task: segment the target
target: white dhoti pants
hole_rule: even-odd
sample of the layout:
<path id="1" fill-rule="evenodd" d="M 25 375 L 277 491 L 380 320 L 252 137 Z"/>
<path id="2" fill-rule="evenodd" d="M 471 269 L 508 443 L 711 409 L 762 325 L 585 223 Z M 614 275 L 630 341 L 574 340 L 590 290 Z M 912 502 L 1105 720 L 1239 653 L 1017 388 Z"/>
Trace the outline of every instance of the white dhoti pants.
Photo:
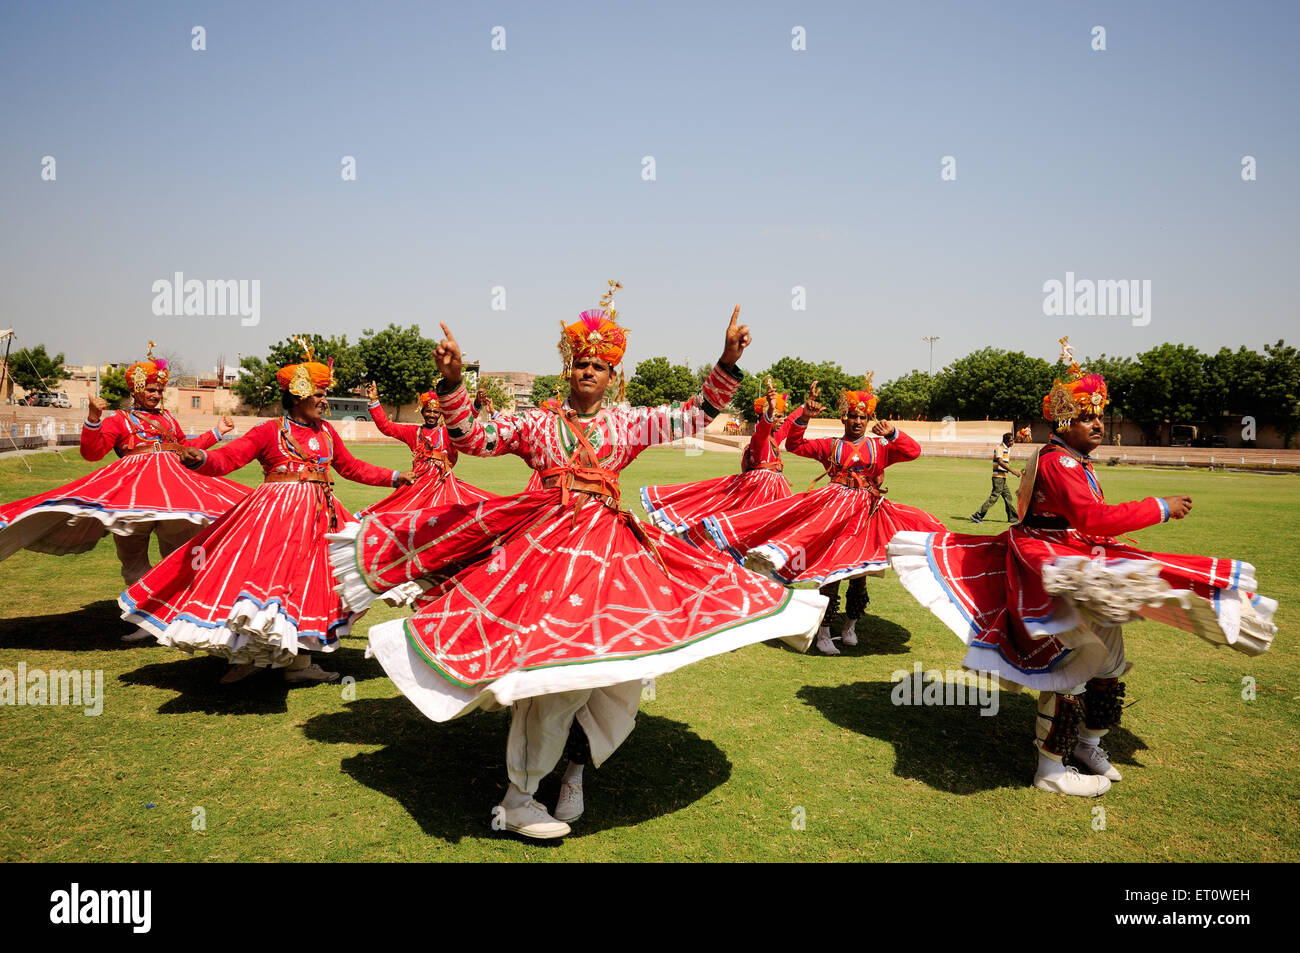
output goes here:
<path id="1" fill-rule="evenodd" d="M 554 769 L 564 750 L 572 722 L 576 717 L 590 744 L 593 766 L 598 767 L 617 749 L 633 729 L 643 686 L 637 681 L 599 688 L 543 695 L 520 700 L 511 705 L 512 716 L 507 748 L 507 769 L 510 780 L 521 790 L 529 794 L 535 793 L 542 780 Z"/>
<path id="2" fill-rule="evenodd" d="M 1103 626 L 1092 622 L 1091 630 L 1107 649 L 1106 656 L 1099 668 L 1090 678 L 1117 678 L 1125 672 L 1126 664 L 1122 625 Z M 1037 711 L 1035 744 L 1039 751 L 1058 761 L 1061 755 L 1043 748 L 1051 736 L 1058 707 L 1057 692 L 1039 692 Z M 1087 681 L 1060 693 L 1075 696 L 1082 696 L 1086 693 Z M 1078 729 L 1098 739 L 1105 734 L 1105 730 L 1095 731 L 1085 728 Z"/>
<path id="3" fill-rule="evenodd" d="M 1103 644 L 1107 650 L 1105 659 L 1097 671 L 1092 674 L 1089 678 L 1105 678 L 1118 677 L 1124 673 L 1126 662 L 1122 625 L 1103 626 L 1093 623 L 1091 627 L 1093 633 Z M 1086 686 L 1086 681 L 1068 690 L 1068 694 L 1078 695 L 1084 693 Z"/>
<path id="4" fill-rule="evenodd" d="M 152 567 L 149 555 L 150 532 L 156 532 L 158 539 L 161 557 L 165 558 L 195 535 L 201 527 L 185 521 L 170 520 L 141 526 L 137 531 L 128 535 L 113 534 L 113 539 L 121 566 L 122 575 L 128 587 L 140 580 Z"/>

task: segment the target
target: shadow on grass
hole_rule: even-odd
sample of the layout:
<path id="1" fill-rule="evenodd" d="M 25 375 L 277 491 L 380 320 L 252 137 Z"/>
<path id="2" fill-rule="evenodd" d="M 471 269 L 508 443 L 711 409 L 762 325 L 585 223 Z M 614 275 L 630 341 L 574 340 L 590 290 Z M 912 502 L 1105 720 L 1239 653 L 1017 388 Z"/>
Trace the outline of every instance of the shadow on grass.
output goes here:
<path id="1" fill-rule="evenodd" d="M 309 690 L 315 685 L 287 685 L 280 670 L 263 669 L 233 684 L 221 684 L 219 680 L 231 667 L 224 660 L 205 654 L 145 666 L 119 676 L 119 680 L 127 684 L 148 686 L 178 693 L 176 697 L 158 707 L 158 714 L 201 713 L 228 715 L 286 713 L 288 691 Z M 313 658 L 326 670 L 337 671 L 358 681 L 378 677 L 382 674 L 377 663 L 366 659 L 362 650 L 342 648 L 329 655 L 314 654 Z M 339 686 L 335 683 L 327 688 L 338 692 Z"/>
<path id="2" fill-rule="evenodd" d="M 509 726 L 508 712 L 479 713 L 442 724 L 425 719 L 405 698 L 359 700 L 348 705 L 345 712 L 317 715 L 307 721 L 304 730 L 309 739 L 329 743 L 384 745 L 381 750 L 342 759 L 341 769 L 359 782 L 400 802 L 426 834 L 454 843 L 466 837 L 493 838 L 507 835 L 491 830 L 492 810 L 505 794 L 504 754 Z M 571 839 L 639 823 L 683 809 L 730 779 L 731 763 L 715 744 L 698 736 L 682 723 L 642 713 L 632 734 L 600 769 L 587 768 L 584 778 L 585 814 L 575 825 Z M 536 798 L 551 809 L 558 795 L 560 770 L 556 770 L 542 783 Z"/>
<path id="3" fill-rule="evenodd" d="M 126 650 L 156 644 L 152 641 L 125 644 L 120 637 L 133 631 L 137 627 L 121 619 L 121 611 L 114 599 L 95 602 L 68 612 L 0 620 L 0 647 L 64 651 L 91 650 L 95 651 Z"/>
<path id="4" fill-rule="evenodd" d="M 894 775 L 922 782 L 932 788 L 954 794 L 969 794 L 1006 787 L 1022 787 L 1032 783 L 1036 762 L 1033 742 L 1036 713 L 1036 692 L 999 692 L 997 714 L 984 716 L 976 705 L 895 705 L 892 698 L 895 682 L 860 682 L 841 686 L 804 686 L 796 695 L 840 727 L 889 742 L 896 749 Z M 1107 734 L 1104 745 L 1116 765 L 1136 764 L 1135 753 L 1147 747 L 1134 735 L 1121 726 Z"/>
<path id="5" fill-rule="evenodd" d="M 848 657 L 905 654 L 911 651 L 909 644 L 910 631 L 896 623 L 868 613 L 861 618 L 855 628 L 858 638 L 857 646 L 846 646 L 839 642 L 839 625 L 835 625 L 833 633 L 841 655 Z M 781 649 L 794 654 L 807 654 L 822 656 L 813 643 L 808 650 L 801 652 L 778 638 L 764 641 L 765 646 Z"/>
<path id="6" fill-rule="evenodd" d="M 858 622 L 855 628 L 858 640 L 858 646 L 846 646 L 841 642 L 838 646 L 844 656 L 864 656 L 905 654 L 909 652 L 910 631 L 896 623 L 867 612 Z"/>

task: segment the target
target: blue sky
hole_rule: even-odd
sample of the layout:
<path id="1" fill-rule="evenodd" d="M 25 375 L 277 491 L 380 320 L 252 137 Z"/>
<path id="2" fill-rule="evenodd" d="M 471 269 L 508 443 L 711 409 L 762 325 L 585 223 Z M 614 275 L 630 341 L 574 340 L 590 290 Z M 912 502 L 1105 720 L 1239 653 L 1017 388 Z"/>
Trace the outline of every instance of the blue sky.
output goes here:
<path id="1" fill-rule="evenodd" d="M 738 302 L 756 340 L 743 365 L 755 370 L 788 353 L 875 373 L 878 382 L 928 364 L 923 335 L 937 335 L 935 367 L 986 344 L 1052 357 L 1064 332 L 1082 354 L 1134 354 L 1168 339 L 1208 349 L 1300 337 L 1295 273 L 1300 215 L 1300 71 L 1294 49 L 1300 6 L 1292 3 L 567 3 L 376 3 L 7 3 L 0 12 L 0 324 L 77 362 L 135 359 L 150 337 L 197 369 L 303 331 L 359 335 L 363 328 L 448 321 L 468 355 L 494 370 L 554 371 L 559 322 L 594 304 L 609 277 L 625 284 L 617 304 L 632 334 L 628 363 L 659 354 L 697 364 L 716 359 L 731 306 Z M 261 323 L 244 328 L 235 316 L 154 317 L 152 283 L 181 270 L 187 277 L 261 280 Z M 1042 284 L 1069 271 L 1082 278 L 1151 280 L 1151 323 L 1140 328 L 1124 317 L 1044 317 Z M 356 156 L 357 180 L 341 180 L 342 156 Z M 1242 156 L 1256 157 L 1257 181 L 1241 180 Z M 956 157 L 956 181 L 941 181 L 941 159 Z M 806 288 L 807 310 L 791 310 L 792 287 Z M 1091 50 L 1093 26 L 1106 27 L 1106 51 Z M 204 26 L 207 50 L 191 50 L 192 26 Z M 807 50 L 791 50 L 792 27 L 805 27 Z M 506 51 L 492 51 L 491 29 L 505 26 Z M 56 157 L 56 181 L 40 178 L 45 155 Z M 506 288 L 506 311 L 491 310 L 495 286 Z M 642 180 L 642 157 L 654 156 L 656 180 Z"/>

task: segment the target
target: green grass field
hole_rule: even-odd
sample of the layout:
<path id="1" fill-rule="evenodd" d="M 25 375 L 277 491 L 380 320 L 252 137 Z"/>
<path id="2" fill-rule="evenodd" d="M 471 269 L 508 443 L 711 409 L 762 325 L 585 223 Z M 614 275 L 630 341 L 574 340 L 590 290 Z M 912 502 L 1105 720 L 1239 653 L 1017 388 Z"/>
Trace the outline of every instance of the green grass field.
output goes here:
<path id="1" fill-rule="evenodd" d="M 82 556 L 55 557 L 22 552 L 0 565 L 0 669 L 103 669 L 105 702 L 98 718 L 69 707 L 0 707 L 0 861 L 591 860 L 843 861 L 847 860 L 1294 861 L 1300 859 L 1300 805 L 1297 800 L 1300 670 L 1295 610 L 1300 601 L 1300 477 L 1101 467 L 1100 478 L 1112 501 L 1187 491 L 1197 502 L 1192 517 L 1135 534 L 1141 546 L 1237 557 L 1255 563 L 1263 591 L 1281 602 L 1275 648 L 1255 660 L 1145 620 L 1127 627 L 1129 711 L 1105 743 L 1126 778 L 1096 802 L 1033 791 L 1033 695 L 1003 693 L 996 717 L 981 717 L 975 707 L 894 707 L 889 697 L 893 670 L 958 668 L 964 647 L 890 576 L 868 582 L 872 605 L 859 628 L 860 646 L 830 659 L 760 644 L 662 677 L 629 740 L 586 784 L 587 812 L 564 842 L 538 845 L 492 832 L 489 812 L 503 792 L 507 713 L 479 714 L 440 726 L 422 717 L 363 652 L 368 624 L 394 617 L 398 610 L 375 609 L 325 664 L 355 678 L 353 701 L 337 686 L 287 687 L 268 672 L 227 687 L 216 684 L 224 663 L 161 647 L 125 644 L 115 599 L 122 585 L 111 541 Z M 1005 530 L 1000 507 L 978 528 L 964 520 L 989 491 L 986 463 L 925 458 L 889 470 L 890 498 L 924 508 L 964 533 Z M 730 473 L 738 457 L 654 449 L 623 474 L 624 499 L 638 511 L 638 487 Z M 39 493 L 90 472 L 74 450 L 55 455 L 0 459 L 0 501 Z M 461 460 L 458 475 L 497 493 L 521 490 L 529 473 L 521 460 Z M 387 466 L 407 466 L 404 446 L 358 447 L 359 456 Z M 354 510 L 384 491 L 340 482 L 338 496 Z M 792 459 L 787 472 L 798 491 L 820 470 L 809 461 Z M 553 805 L 559 776 L 551 776 L 538 797 Z M 1255 679 L 1256 699 L 1243 700 L 1244 676 Z M 261 471 L 245 469 L 236 478 L 256 484 Z"/>

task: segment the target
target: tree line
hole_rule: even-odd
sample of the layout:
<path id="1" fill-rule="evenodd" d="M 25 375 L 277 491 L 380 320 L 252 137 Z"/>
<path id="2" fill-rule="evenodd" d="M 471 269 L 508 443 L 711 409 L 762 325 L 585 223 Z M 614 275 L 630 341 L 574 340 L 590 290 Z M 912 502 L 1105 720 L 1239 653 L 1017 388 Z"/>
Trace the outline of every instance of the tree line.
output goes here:
<path id="1" fill-rule="evenodd" d="M 1300 428 L 1300 351 L 1280 340 L 1258 352 L 1243 346 L 1207 354 L 1190 345 L 1165 343 L 1133 357 L 1093 356 L 1080 362 L 1086 370 L 1104 374 L 1111 400 L 1107 414 L 1135 422 L 1151 440 L 1159 440 L 1161 429 L 1170 424 L 1214 425 L 1232 417 L 1253 417 L 1259 425 L 1273 424 L 1288 445 Z M 1042 399 L 1055 379 L 1066 374 L 1065 364 L 988 346 L 956 359 L 935 374 L 915 370 L 876 386 L 878 416 L 900 419 L 993 419 L 1026 422 L 1041 419 Z M 785 356 L 764 370 L 744 375 L 730 410 L 754 421 L 753 401 L 764 393 L 767 377 L 798 404 L 806 397 L 812 381 L 818 380 L 824 404 L 832 408 L 839 390 L 862 388 L 863 376 L 846 373 L 838 363 Z M 691 369 L 658 356 L 638 363 L 626 390 L 630 402 L 641 407 L 693 397 L 708 368 Z"/>
<path id="2" fill-rule="evenodd" d="M 1111 400 L 1108 414 L 1133 421 L 1152 440 L 1158 441 L 1163 427 L 1172 424 L 1215 425 L 1235 416 L 1253 417 L 1258 425 L 1273 424 L 1288 446 L 1300 427 L 1300 350 L 1280 340 L 1259 352 L 1243 346 L 1207 354 L 1190 345 L 1165 343 L 1130 358 L 1101 355 L 1083 360 L 1084 368 L 1105 375 Z M 935 374 L 915 370 L 876 386 L 879 416 L 901 419 L 994 419 L 1027 422 L 1041 417 L 1041 400 L 1055 378 L 1065 375 L 1065 366 L 1015 351 L 985 347 L 955 360 Z M 434 380 L 433 342 L 415 324 L 404 329 L 393 323 L 380 331 L 366 330 L 355 344 L 345 336 L 308 335 L 318 361 L 334 361 L 335 395 L 357 394 L 364 383 L 374 379 L 385 402 L 399 406 L 413 401 Z M 764 393 L 767 378 L 797 403 L 805 399 L 812 381 L 819 381 L 824 403 L 831 408 L 840 389 L 862 387 L 863 376 L 846 372 L 838 363 L 785 356 L 760 372 L 744 374 L 730 410 L 754 421 L 753 402 Z M 625 390 L 628 402 L 639 407 L 686 400 L 695 395 L 710 369 L 671 363 L 667 357 L 654 357 L 638 362 Z M 292 337 L 273 345 L 265 358 L 243 357 L 235 392 L 256 414 L 278 404 L 280 391 L 274 375 L 280 366 L 301 360 L 303 351 Z M 40 345 L 12 353 L 8 369 L 16 383 L 30 391 L 51 387 L 68 375 L 62 370 L 63 354 L 51 355 Z M 557 375 L 540 375 L 533 384 L 532 403 L 567 394 L 567 382 Z M 122 371 L 101 375 L 101 392 L 112 404 L 129 393 Z M 502 381 L 489 378 L 481 381 L 498 408 L 508 407 L 512 399 Z"/>
<path id="3" fill-rule="evenodd" d="M 437 342 L 424 336 L 416 324 L 405 328 L 390 324 L 380 331 L 365 329 L 357 343 L 350 344 L 346 335 L 325 337 L 318 334 L 300 336 L 313 347 L 315 361 L 328 364 L 332 360 L 336 384 L 329 393 L 336 396 L 359 395 L 367 382 L 375 381 L 381 401 L 394 406 L 395 419 L 401 405 L 415 401 L 418 395 L 434 386 L 436 368 L 432 354 Z M 272 346 L 266 358 L 244 357 L 240 363 L 242 373 L 232 390 L 259 416 L 265 408 L 279 404 L 281 390 L 275 377 L 280 367 L 303 360 L 301 345 L 291 336 Z M 499 409 L 509 406 L 513 398 L 503 382 L 494 378 L 480 378 L 481 387 Z"/>

